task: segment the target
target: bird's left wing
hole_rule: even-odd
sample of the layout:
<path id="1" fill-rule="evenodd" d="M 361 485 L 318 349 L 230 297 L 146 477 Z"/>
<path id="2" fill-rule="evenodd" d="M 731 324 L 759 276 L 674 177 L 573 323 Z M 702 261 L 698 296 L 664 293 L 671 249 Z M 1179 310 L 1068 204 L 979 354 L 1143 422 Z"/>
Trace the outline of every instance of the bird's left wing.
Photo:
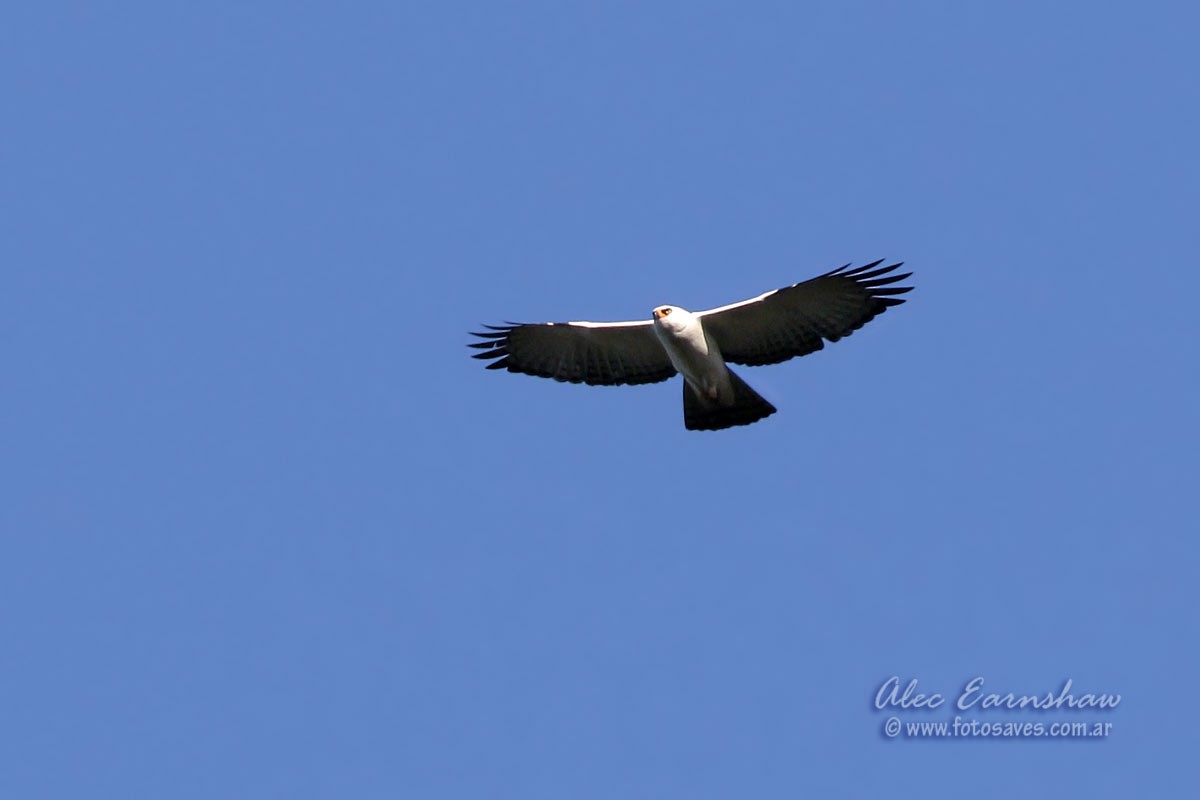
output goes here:
<path id="1" fill-rule="evenodd" d="M 833 343 L 848 335 L 891 307 L 906 302 L 897 296 L 910 291 L 912 287 L 892 287 L 912 273 L 892 274 L 902 263 L 879 267 L 883 260 L 852 269 L 848 265 L 807 281 L 764 294 L 752 299 L 698 313 L 706 333 L 714 338 L 726 361 L 751 366 L 776 363 L 823 349 L 825 339 Z"/>
<path id="2" fill-rule="evenodd" d="M 468 345 L 482 350 L 474 358 L 494 360 L 487 367 L 570 382 L 597 385 L 641 384 L 667 380 L 676 372 L 655 333 L 651 320 L 607 323 L 577 322 L 484 326 L 489 332 L 471 334 L 484 340 Z"/>

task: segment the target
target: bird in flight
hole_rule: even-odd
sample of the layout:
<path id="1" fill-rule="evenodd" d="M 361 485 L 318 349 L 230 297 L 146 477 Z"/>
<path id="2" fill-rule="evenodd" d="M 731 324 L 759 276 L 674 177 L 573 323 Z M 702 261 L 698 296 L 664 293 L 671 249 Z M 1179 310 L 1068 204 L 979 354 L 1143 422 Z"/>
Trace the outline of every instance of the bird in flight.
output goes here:
<path id="1" fill-rule="evenodd" d="M 906 302 L 898 296 L 910 291 L 912 286 L 893 286 L 913 273 L 894 273 L 903 262 L 881 267 L 882 260 L 852 269 L 849 264 L 817 277 L 737 303 L 695 313 L 670 304 L 654 307 L 652 319 L 621 322 L 570 322 L 484 326 L 488 331 L 470 334 L 483 339 L 468 346 L 482 350 L 473 357 L 492 361 L 487 368 L 594 385 L 633 385 L 664 381 L 678 373 L 684 376 L 683 397 L 685 427 L 690 430 L 716 430 L 754 423 L 776 412 L 776 408 L 750 388 L 727 364 L 754 366 L 773 364 L 821 350 L 825 341 L 837 342 L 891 307 Z"/>

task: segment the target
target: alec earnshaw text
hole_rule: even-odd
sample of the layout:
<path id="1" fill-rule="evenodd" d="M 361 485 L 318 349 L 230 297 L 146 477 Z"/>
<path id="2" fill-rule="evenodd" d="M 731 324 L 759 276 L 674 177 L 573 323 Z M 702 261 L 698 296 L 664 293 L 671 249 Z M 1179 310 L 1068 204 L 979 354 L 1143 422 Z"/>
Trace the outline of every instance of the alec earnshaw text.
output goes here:
<path id="1" fill-rule="evenodd" d="M 1051 691 L 1035 694 L 994 693 L 984 691 L 984 677 L 978 676 L 968 681 L 955 700 L 954 705 L 959 711 L 997 709 L 1078 710 L 1115 708 L 1121 701 L 1121 694 L 1097 693 L 1073 694 L 1073 679 L 1067 678 L 1057 692 Z M 918 691 L 918 681 L 915 677 L 902 686 L 900 676 L 892 676 L 885 680 L 876 693 L 874 703 L 875 709 L 896 708 L 911 710 L 940 708 L 947 698 L 941 693 L 925 693 Z"/>

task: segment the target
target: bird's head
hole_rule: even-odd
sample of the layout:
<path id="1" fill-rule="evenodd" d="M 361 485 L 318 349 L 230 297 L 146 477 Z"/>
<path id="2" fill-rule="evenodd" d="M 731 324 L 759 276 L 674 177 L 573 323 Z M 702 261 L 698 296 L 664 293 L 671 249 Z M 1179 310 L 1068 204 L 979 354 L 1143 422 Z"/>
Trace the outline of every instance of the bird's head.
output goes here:
<path id="1" fill-rule="evenodd" d="M 669 305 L 665 305 L 654 308 L 653 313 L 654 323 L 661 327 L 673 330 L 682 329 L 689 324 L 693 317 L 686 309 Z"/>

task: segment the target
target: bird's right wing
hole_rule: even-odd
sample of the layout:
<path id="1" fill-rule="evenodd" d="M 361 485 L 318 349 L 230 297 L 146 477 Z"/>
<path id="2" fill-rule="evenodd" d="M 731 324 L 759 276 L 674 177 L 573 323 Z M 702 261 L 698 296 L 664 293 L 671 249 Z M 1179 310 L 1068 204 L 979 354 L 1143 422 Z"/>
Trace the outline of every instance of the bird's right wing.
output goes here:
<path id="1" fill-rule="evenodd" d="M 483 339 L 468 346 L 484 350 L 473 357 L 481 359 L 495 359 L 487 367 L 569 382 L 596 385 L 642 384 L 663 381 L 677 374 L 655 333 L 651 321 L 609 323 L 577 322 L 484 326 L 489 332 L 471 333 Z"/>

